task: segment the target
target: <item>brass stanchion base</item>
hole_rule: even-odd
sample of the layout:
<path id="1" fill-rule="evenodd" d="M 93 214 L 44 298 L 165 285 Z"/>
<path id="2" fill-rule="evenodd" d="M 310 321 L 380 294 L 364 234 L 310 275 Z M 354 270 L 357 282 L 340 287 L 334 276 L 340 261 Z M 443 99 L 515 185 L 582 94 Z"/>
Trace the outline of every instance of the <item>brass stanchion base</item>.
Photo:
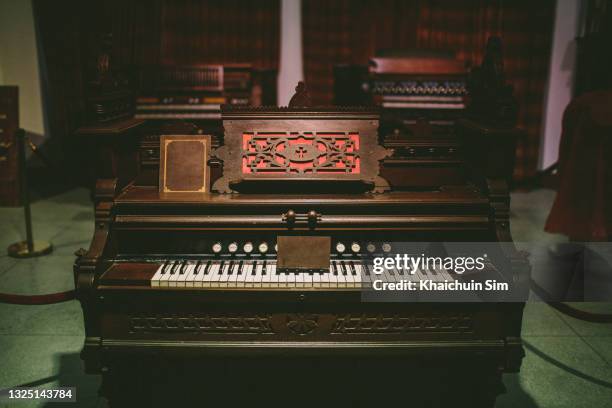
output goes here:
<path id="1" fill-rule="evenodd" d="M 33 250 L 31 251 L 28 250 L 28 246 L 26 241 L 22 241 L 15 243 L 11 244 L 8 248 L 8 255 L 12 257 L 19 258 L 24 258 L 41 256 L 46 255 L 52 252 L 52 244 L 48 242 L 44 241 L 33 241 Z"/>

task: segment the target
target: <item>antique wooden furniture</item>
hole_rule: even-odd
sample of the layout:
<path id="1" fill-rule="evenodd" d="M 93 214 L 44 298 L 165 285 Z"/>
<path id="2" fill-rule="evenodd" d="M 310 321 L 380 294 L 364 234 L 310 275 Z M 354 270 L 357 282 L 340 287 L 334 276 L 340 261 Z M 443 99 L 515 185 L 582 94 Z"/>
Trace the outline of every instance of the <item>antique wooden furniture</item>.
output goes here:
<path id="1" fill-rule="evenodd" d="M 16 134 L 19 125 L 18 88 L 15 86 L 0 86 L 0 205 L 15 206 L 20 205 L 20 194 Z"/>
<path id="2" fill-rule="evenodd" d="M 494 261 L 511 265 L 501 278 L 515 282 L 528 279 L 528 264 L 513 248 L 509 231 L 509 198 L 505 171 L 496 166 L 513 155 L 511 133 L 507 133 L 508 143 L 491 143 L 487 134 L 478 130 L 460 134 L 456 168 L 461 173 L 449 185 L 447 176 L 432 171 L 426 187 L 410 191 L 376 190 L 375 183 L 361 183 L 361 176 L 370 182 L 378 176 L 378 166 L 368 165 L 355 183 L 352 163 L 369 155 L 378 162 L 390 152 L 377 144 L 378 111 L 364 108 L 294 108 L 229 109 L 223 115 L 226 144 L 213 153 L 228 180 L 215 185 L 222 193 L 160 193 L 155 178 L 143 178 L 121 190 L 114 180 L 99 180 L 96 193 L 96 227 L 90 249 L 75 262 L 75 279 L 85 318 L 86 339 L 82 355 L 87 372 L 104 372 L 105 381 L 125 390 L 124 382 L 141 381 L 156 368 L 132 375 L 134 368 L 179 361 L 192 364 L 204 357 L 267 356 L 354 357 L 407 362 L 426 360 L 447 368 L 467 363 L 487 385 L 482 391 L 493 398 L 500 392 L 500 373 L 518 371 L 523 354 L 520 337 L 523 303 L 385 303 L 361 301 L 361 288 L 371 276 L 364 256 L 389 252 L 394 241 L 463 241 L 504 243 L 488 254 Z M 321 157 L 320 165 L 342 144 L 345 154 L 335 159 L 332 193 L 326 186 L 330 174 L 314 172 L 313 157 Z M 275 176 L 286 185 L 270 184 L 268 171 L 279 167 L 250 150 L 254 142 L 266 152 L 271 145 L 283 154 L 273 155 L 284 171 Z M 235 193 L 230 180 L 249 175 L 251 190 Z M 308 257 L 308 270 L 301 269 L 295 257 Z M 315 135 L 324 139 L 315 153 L 311 136 Z M 291 274 L 276 267 L 280 264 L 298 266 Z M 329 258 L 328 268 L 320 268 L 320 256 Z M 319 252 L 322 241 L 327 247 L 327 254 Z M 308 183 L 302 183 L 302 174 L 309 174 Z M 352 150 L 357 140 L 364 149 Z M 488 149 L 485 155 L 468 153 Z M 253 174 L 261 170 L 262 180 Z"/>
<path id="3" fill-rule="evenodd" d="M 476 132 L 488 135 L 487 146 L 497 143 L 512 144 L 521 136 L 521 131 L 514 127 L 516 123 L 516 103 L 512 94 L 512 87 L 505 81 L 500 39 L 493 37 L 488 42 L 482 64 L 470 70 L 451 53 L 423 51 L 391 52 L 383 53 L 372 58 L 368 67 L 350 66 L 338 66 L 335 70 L 335 82 L 336 102 L 341 104 L 353 100 L 382 107 L 380 137 L 383 145 L 394 150 L 394 154 L 383 161 L 381 173 L 394 189 L 405 190 L 428 188 L 435 185 L 442 177 L 447 185 L 464 184 L 467 179 L 462 164 L 461 156 L 478 154 L 474 151 L 461 151 L 465 148 L 457 135 Z M 512 171 L 514 155 L 509 155 L 504 159 L 504 168 Z M 479 153 L 487 154 L 482 145 L 474 145 Z"/>
<path id="4" fill-rule="evenodd" d="M 104 32 L 99 34 L 88 51 L 88 60 L 86 76 L 87 84 L 85 91 L 86 96 L 83 123 L 89 124 L 115 122 L 131 118 L 134 114 L 134 95 L 126 75 L 117 67 L 112 58 L 113 42 L 112 33 Z"/>
<path id="5" fill-rule="evenodd" d="M 119 186 L 125 186 L 135 178 L 139 171 L 139 150 L 141 134 L 145 120 L 129 118 L 112 121 L 95 123 L 78 128 L 75 133 L 75 142 L 82 146 L 89 153 L 87 163 L 87 180 L 93 191 L 97 179 L 114 178 L 118 180 Z"/>

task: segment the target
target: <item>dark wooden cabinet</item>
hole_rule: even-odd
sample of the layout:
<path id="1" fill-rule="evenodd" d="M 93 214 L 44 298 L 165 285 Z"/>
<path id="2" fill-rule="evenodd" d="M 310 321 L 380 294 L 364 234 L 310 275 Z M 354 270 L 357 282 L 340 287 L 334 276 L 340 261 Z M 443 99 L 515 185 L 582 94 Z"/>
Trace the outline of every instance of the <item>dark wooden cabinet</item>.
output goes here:
<path id="1" fill-rule="evenodd" d="M 16 134 L 19 124 L 19 110 L 18 87 L 14 86 L 0 86 L 0 205 L 12 206 L 16 206 L 20 205 L 20 197 L 19 170 L 17 148 Z"/>
<path id="2" fill-rule="evenodd" d="M 97 179 L 112 178 L 117 179 L 119 186 L 125 186 L 137 176 L 139 169 L 139 145 L 143 126 L 146 121 L 139 119 L 131 118 L 117 121 L 98 123 L 79 128 L 75 133 L 75 143 L 84 147 L 88 161 L 85 163 L 88 183 L 93 190 Z"/>

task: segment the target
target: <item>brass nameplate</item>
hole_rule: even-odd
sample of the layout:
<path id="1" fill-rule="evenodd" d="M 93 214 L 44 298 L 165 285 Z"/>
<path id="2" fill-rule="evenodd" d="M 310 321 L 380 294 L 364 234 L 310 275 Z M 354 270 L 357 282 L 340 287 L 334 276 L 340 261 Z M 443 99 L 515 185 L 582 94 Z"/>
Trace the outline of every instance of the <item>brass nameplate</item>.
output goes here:
<path id="1" fill-rule="evenodd" d="M 277 243 L 278 248 L 277 255 L 277 269 L 281 270 L 329 270 L 330 260 L 330 256 L 331 238 L 322 236 L 277 236 Z"/>

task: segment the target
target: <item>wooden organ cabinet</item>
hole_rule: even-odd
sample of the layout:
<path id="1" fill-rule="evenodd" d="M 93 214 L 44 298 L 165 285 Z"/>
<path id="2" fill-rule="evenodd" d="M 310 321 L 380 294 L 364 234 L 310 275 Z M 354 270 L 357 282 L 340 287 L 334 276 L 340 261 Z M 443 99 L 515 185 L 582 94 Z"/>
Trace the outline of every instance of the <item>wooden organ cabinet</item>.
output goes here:
<path id="1" fill-rule="evenodd" d="M 253 404 L 257 388 L 265 401 L 284 403 L 293 398 L 329 401 L 330 384 L 343 402 L 351 401 L 347 394 L 368 396 L 366 391 L 395 393 L 394 384 L 412 391 L 401 399 L 431 405 L 491 406 L 502 389 L 501 373 L 518 371 L 524 354 L 520 335 L 524 302 L 455 303 L 451 302 L 367 302 L 362 297 L 362 289 L 374 280 L 367 259 L 393 250 L 394 242 L 490 242 L 488 272 L 505 282 L 526 282 L 529 277 L 528 263 L 514 248 L 509 232 L 509 198 L 507 183 L 513 153 L 512 130 L 490 132 L 478 121 L 455 133 L 453 157 L 437 157 L 404 162 L 394 173 L 385 173 L 388 160 L 397 160 L 398 147 L 379 135 L 380 109 L 364 107 L 309 107 L 297 105 L 289 108 L 224 106 L 221 111 L 224 135 L 207 162 L 219 170 L 210 179 L 210 192 L 161 192 L 156 177 L 141 177 L 123 189 L 113 180 L 97 181 L 95 230 L 90 249 L 75 261 L 75 274 L 78 296 L 84 312 L 86 337 L 82 354 L 87 372 L 104 374 L 104 392 L 112 398 L 125 398 L 131 391 L 142 405 L 153 404 L 164 390 L 172 394 L 170 401 L 194 390 L 203 390 L 201 397 L 227 404 L 242 395 Z M 217 369 L 241 356 L 255 365 L 244 378 L 239 370 L 227 376 Z M 420 270 L 419 275 L 452 280 L 459 279 L 453 271 Z M 282 369 L 275 368 L 280 356 L 292 362 Z M 159 373 L 170 373 L 160 385 L 153 386 Z M 430 144 L 439 147 L 433 134 L 426 133 Z M 259 381 L 259 387 L 241 387 L 249 381 Z M 420 385 L 429 391 L 418 397 Z M 315 360 L 320 367 L 306 369 Z"/>
<path id="2" fill-rule="evenodd" d="M 442 177 L 448 185 L 464 183 L 467 176 L 461 157 L 466 155 L 487 156 L 495 144 L 505 144 L 504 149 L 511 151 L 517 138 L 522 134 L 516 127 L 516 103 L 512 95 L 512 87 L 505 82 L 500 38 L 491 37 L 488 42 L 482 65 L 470 70 L 451 53 L 443 52 L 420 51 L 385 53 L 372 58 L 368 67 L 349 65 L 335 67 L 335 102 L 341 105 L 351 100 L 367 105 L 374 105 L 382 108 L 379 137 L 384 146 L 394 149 L 394 154 L 383 162 L 382 173 L 394 188 L 407 190 L 425 188 L 431 185 L 432 179 Z M 504 161 L 496 164 L 493 159 L 487 161 L 487 168 L 480 167 L 478 171 L 485 170 L 490 177 L 511 178 L 514 165 L 514 155 L 505 155 L 494 159 Z M 475 134 L 486 135 L 473 151 L 463 151 L 461 138 L 470 138 Z"/>

